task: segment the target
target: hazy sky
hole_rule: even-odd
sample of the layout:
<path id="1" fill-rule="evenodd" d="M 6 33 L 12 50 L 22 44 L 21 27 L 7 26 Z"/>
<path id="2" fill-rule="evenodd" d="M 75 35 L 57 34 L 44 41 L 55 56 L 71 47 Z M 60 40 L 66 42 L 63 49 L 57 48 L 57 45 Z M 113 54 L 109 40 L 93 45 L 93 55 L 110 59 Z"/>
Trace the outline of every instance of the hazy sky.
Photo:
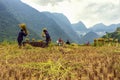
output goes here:
<path id="1" fill-rule="evenodd" d="M 103 23 L 107 25 L 115 23 L 120 23 L 120 0 L 20 0 L 30 5 L 40 11 L 46 11 L 62 13 L 69 19 L 71 23 L 75 23 L 81 21 L 88 27 L 90 27 L 97 23 Z"/>

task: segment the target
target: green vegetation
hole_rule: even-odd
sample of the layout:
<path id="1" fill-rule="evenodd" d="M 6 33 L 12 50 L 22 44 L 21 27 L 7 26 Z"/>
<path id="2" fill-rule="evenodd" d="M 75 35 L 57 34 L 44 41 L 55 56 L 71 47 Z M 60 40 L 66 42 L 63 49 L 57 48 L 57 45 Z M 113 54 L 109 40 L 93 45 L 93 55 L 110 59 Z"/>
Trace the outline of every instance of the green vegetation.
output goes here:
<path id="1" fill-rule="evenodd" d="M 6 28 L 8 32 L 6 33 L 5 32 L 5 30 L 3 30 L 5 35 L 6 34 L 10 34 L 12 33 L 8 33 L 10 29 L 10 31 L 16 33 L 15 35 L 17 34 L 18 30 L 17 32 L 17 27 L 18 23 L 25 23 L 30 30 L 29 31 L 34 39 L 35 37 L 39 38 L 38 35 L 40 36 L 41 32 L 42 32 L 42 28 L 46 27 L 48 30 L 49 34 L 50 34 L 53 41 L 55 41 L 60 37 L 66 41 L 68 39 L 72 41 L 78 42 L 79 38 L 77 34 L 76 34 L 72 28 L 70 23 L 68 19 L 62 14 L 46 12 L 40 12 L 33 8 L 23 3 L 19 0 L 11 0 L 13 1 L 7 0 L 0 0 L 0 8 L 3 8 L 4 7 L 3 11 L 5 10 L 5 12 L 3 12 L 0 10 L 0 17 L 4 15 L 3 14 L 8 14 L 5 16 L 7 18 L 3 18 L 3 19 L 8 22 L 4 24 L 6 25 L 4 26 L 0 26 L 0 28 L 2 27 L 6 27 Z M 13 26 L 13 24 L 15 28 L 16 29 L 12 28 Z M 11 15 L 11 17 L 7 16 L 7 15 Z M 12 21 L 12 23 L 9 22 Z M 33 34 L 37 33 L 36 34 L 36 35 Z M 2 23 L 1 21 L 0 24 Z M 10 28 L 11 26 L 11 29 L 8 28 Z M 1 13 L 3 13 L 2 15 Z"/>
<path id="2" fill-rule="evenodd" d="M 120 67 L 119 69 L 120 63 L 120 49 L 119 47 L 120 45 L 116 46 L 104 46 L 100 47 L 86 46 L 70 45 L 58 46 L 52 45 L 46 48 L 34 47 L 27 45 L 19 49 L 17 44 L 9 44 L 6 42 L 2 43 L 4 44 L 0 44 L 0 70 L 2 70 L 0 73 L 0 80 L 44 80 L 119 80 L 120 72 Z"/>
<path id="3" fill-rule="evenodd" d="M 109 33 L 105 33 L 107 34 L 102 37 L 105 38 L 112 38 L 115 39 L 113 40 L 118 39 L 119 43 L 120 41 L 120 27 L 118 27 L 115 32 Z"/>
<path id="4" fill-rule="evenodd" d="M 3 40 L 7 40 L 12 41 L 17 39 L 18 33 L 20 31 L 20 27 L 19 29 L 18 24 L 20 24 L 20 21 L 17 20 L 14 16 L 15 15 L 13 15 L 7 10 L 6 6 L 2 4 L 2 1 L 0 1 L 0 42 L 5 41 Z M 28 30 L 30 33 L 28 37 L 31 37 L 29 38 L 33 37 L 38 39 L 39 37 L 37 34 L 28 28 Z"/>

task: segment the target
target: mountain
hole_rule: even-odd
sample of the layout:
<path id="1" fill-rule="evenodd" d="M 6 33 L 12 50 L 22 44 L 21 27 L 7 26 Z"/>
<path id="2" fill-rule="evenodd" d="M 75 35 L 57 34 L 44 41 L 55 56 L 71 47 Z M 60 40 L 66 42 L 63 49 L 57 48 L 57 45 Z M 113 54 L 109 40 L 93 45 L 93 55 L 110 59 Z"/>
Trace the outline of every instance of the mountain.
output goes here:
<path id="1" fill-rule="evenodd" d="M 106 29 L 109 31 L 106 32 L 114 32 L 119 26 L 120 28 L 120 23 L 118 24 L 112 24 L 108 26 L 110 28 Z"/>
<path id="2" fill-rule="evenodd" d="M 116 28 L 120 26 L 120 24 L 112 24 L 108 26 L 103 24 L 104 23 L 99 23 L 93 26 L 94 27 L 89 28 L 89 31 L 92 31 L 96 33 L 100 36 L 103 37 L 101 36 L 105 35 L 106 32 L 113 32 L 117 29 Z"/>
<path id="3" fill-rule="evenodd" d="M 107 26 L 102 23 L 99 23 L 95 25 L 92 27 L 88 29 L 95 32 L 113 32 L 117 29 L 116 28 L 120 26 L 120 24 L 112 24 L 108 26 Z"/>
<path id="4" fill-rule="evenodd" d="M 28 27 L 35 32 L 36 32 L 36 34 L 40 35 L 40 34 L 42 30 L 42 28 L 46 27 L 51 36 L 53 41 L 55 41 L 60 37 L 65 40 L 69 39 L 70 40 L 76 42 L 80 42 L 78 41 L 79 39 L 79 38 L 75 31 L 71 30 L 71 28 L 69 26 L 70 24 L 71 26 L 70 22 L 68 26 L 68 24 L 69 23 L 63 23 L 63 21 L 61 20 L 65 20 L 69 21 L 66 17 L 66 19 L 59 19 L 59 16 L 61 16 L 61 15 L 55 16 L 55 13 L 50 13 L 49 14 L 50 16 L 47 15 L 45 15 L 49 13 L 45 13 L 47 12 L 40 12 L 29 6 L 23 3 L 19 0 L 1 0 L 0 2 L 5 6 L 6 6 L 8 12 L 12 14 L 15 18 L 17 20 L 21 23 L 23 22 L 27 24 L 27 28 Z M 63 29 L 62 27 L 63 25 L 66 28 L 68 29 Z M 72 31 L 69 33 L 68 35 L 68 31 Z M 54 18 L 52 17 L 51 16 L 52 16 L 54 16 L 56 17 Z M 58 25 L 59 20 L 60 22 Z M 57 20 L 55 19 L 56 18 L 57 18 Z"/>
<path id="5" fill-rule="evenodd" d="M 103 38 L 109 38 L 118 39 L 119 43 L 120 41 L 120 27 L 118 27 L 114 32 L 108 33 L 107 31 L 106 35 L 103 36 Z"/>
<path id="6" fill-rule="evenodd" d="M 104 23 L 99 23 L 94 25 L 94 26 L 87 29 L 83 23 L 82 22 L 78 22 L 80 23 L 72 24 L 73 29 L 77 32 L 77 33 L 81 39 L 80 38 L 80 43 L 85 43 L 89 41 L 89 42 L 93 42 L 94 39 L 97 38 L 101 37 L 107 33 L 105 32 L 109 33 L 110 36 L 116 36 L 116 31 L 115 33 L 113 32 L 117 29 L 116 28 L 120 27 L 120 23 L 118 24 L 112 24 L 108 26 L 103 24 Z M 118 34 L 117 35 L 118 37 Z"/>
<path id="7" fill-rule="evenodd" d="M 0 2 L 0 42 L 6 40 L 10 40 L 8 41 L 15 40 L 16 40 L 19 30 L 18 23 L 19 25 L 19 21 L 17 21 L 13 15 L 9 13 L 6 7 L 6 6 L 3 5 L 1 1 Z M 29 37 L 32 37 L 36 35 L 36 38 L 38 38 L 38 37 L 34 32 L 29 29 L 27 30 L 31 31 L 31 35 L 30 33 Z"/>
<path id="8" fill-rule="evenodd" d="M 61 13 L 52 13 L 52 16 L 50 12 L 44 12 L 44 14 L 45 14 L 56 22 L 65 33 L 69 35 L 68 36 L 75 40 L 76 40 L 76 43 L 79 39 L 79 38 L 77 34 L 73 29 L 70 22 L 67 18 L 66 16 L 65 16 Z"/>
<path id="9" fill-rule="evenodd" d="M 94 32 L 91 31 L 89 32 L 81 38 L 81 43 L 85 43 L 89 42 L 92 43 L 93 42 L 95 38 L 99 38 L 99 36 Z"/>
<path id="10" fill-rule="evenodd" d="M 87 29 L 83 22 L 80 21 L 80 22 L 72 24 L 73 29 L 76 31 L 87 31 Z"/>
<path id="11" fill-rule="evenodd" d="M 80 41 L 81 44 L 89 42 L 92 43 L 96 37 L 97 38 L 101 37 L 101 36 L 97 34 L 102 34 L 103 35 L 102 31 L 103 33 L 104 31 L 105 33 L 104 28 L 108 27 L 106 26 L 105 25 L 101 23 L 97 24 L 90 28 L 86 28 L 86 27 L 83 22 L 80 21 L 80 22 L 73 24 L 72 25 L 73 29 L 77 32 L 80 38 L 81 38 Z"/>
<path id="12" fill-rule="evenodd" d="M 101 31 L 105 31 L 107 28 L 107 26 L 102 23 L 99 23 L 93 26 L 94 27 L 89 28 L 89 30 L 97 32 Z"/>
<path id="13" fill-rule="evenodd" d="M 72 27 L 76 32 L 79 36 L 81 39 L 88 31 L 88 30 L 82 21 L 80 21 L 77 23 L 72 24 Z"/>
<path id="14" fill-rule="evenodd" d="M 66 41 L 68 39 L 71 41 L 79 43 L 80 39 L 80 38 L 84 38 L 88 32 L 94 32 L 101 36 L 107 32 L 113 32 L 120 24 L 114 24 L 107 26 L 102 23 L 97 24 L 92 27 L 88 29 L 85 26 L 81 21 L 72 25 L 71 24 L 67 17 L 60 13 L 41 12 L 40 12 L 26 4 L 23 3 L 19 0 L 0 0 L 0 15 L 0 21 L 3 21 L 4 19 L 4 22 L 0 22 L 0 25 L 2 25 L 1 29 L 0 29 L 1 31 L 0 35 L 6 36 L 3 34 L 7 34 L 5 32 L 5 27 L 7 31 L 8 33 L 11 30 L 9 29 L 10 27 L 12 31 L 10 32 L 15 32 L 10 34 L 15 34 L 17 30 L 18 28 L 15 27 L 20 23 L 26 23 L 30 33 L 32 33 L 29 35 L 33 35 L 34 34 L 33 38 L 37 37 L 38 35 L 40 36 L 41 32 L 42 32 L 42 28 L 46 27 L 48 30 L 53 41 L 55 41 L 60 37 L 64 40 Z M 6 13 L 1 10 L 6 10 Z M 5 26 L 10 26 L 9 28 Z M 14 28 L 14 29 L 12 28 L 13 26 Z M 4 26 L 4 29 L 2 29 L 3 28 Z M 17 35 L 13 35 L 15 36 Z M 39 39 L 40 37 L 38 37 Z M 90 36 L 89 38 L 91 38 Z"/>

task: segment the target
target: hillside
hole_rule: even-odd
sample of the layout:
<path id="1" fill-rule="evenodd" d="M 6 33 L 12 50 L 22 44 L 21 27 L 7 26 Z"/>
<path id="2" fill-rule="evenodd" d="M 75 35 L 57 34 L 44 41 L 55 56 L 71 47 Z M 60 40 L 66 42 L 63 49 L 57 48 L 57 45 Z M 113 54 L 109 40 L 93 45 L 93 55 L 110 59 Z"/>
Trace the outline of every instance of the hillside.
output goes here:
<path id="1" fill-rule="evenodd" d="M 87 29 L 83 22 L 80 21 L 80 22 L 72 24 L 72 28 L 76 31 L 87 31 Z"/>
<path id="2" fill-rule="evenodd" d="M 54 19 L 54 20 L 61 28 L 68 36 L 72 38 L 72 40 L 78 42 L 80 41 L 78 41 L 79 39 L 79 38 L 77 34 L 73 29 L 70 22 L 67 18 L 66 16 L 65 16 L 61 13 L 53 13 L 52 16 L 50 12 L 44 12 L 44 14 L 45 14 L 49 17 L 53 19 Z"/>
<path id="3" fill-rule="evenodd" d="M 102 23 L 97 23 L 99 24 L 95 24 L 93 27 L 89 28 L 91 31 L 103 31 L 104 32 L 106 30 L 107 26 Z"/>
<path id="4" fill-rule="evenodd" d="M 88 43 L 93 43 L 93 42 L 95 38 L 99 38 L 100 36 L 96 34 L 97 33 L 90 31 L 92 32 L 88 32 L 87 34 L 82 37 L 80 41 L 82 42 L 80 43 L 85 43 L 90 42 Z"/>
<path id="5" fill-rule="evenodd" d="M 5 6 L 1 3 L 0 4 L 0 42 L 6 40 L 11 40 L 9 41 L 16 40 L 19 30 L 18 23 L 19 25 L 19 21 L 17 20 L 16 19 L 13 15 L 9 13 Z M 32 33 L 28 35 L 30 36 L 28 37 L 32 37 L 35 36 L 35 38 L 39 38 L 35 33 L 28 28 L 28 30 Z"/>
<path id="6" fill-rule="evenodd" d="M 120 27 L 118 27 L 114 32 L 110 33 L 107 32 L 106 35 L 103 36 L 103 38 L 109 38 L 118 39 L 119 43 L 120 41 Z"/>
<path id="7" fill-rule="evenodd" d="M 56 79 L 65 80 L 107 80 L 111 79 L 112 80 L 119 80 L 120 72 L 120 49 L 119 47 L 111 46 L 94 47 L 92 46 L 68 46 L 66 45 L 62 47 L 63 46 L 51 46 L 47 48 L 32 47 L 28 45 L 21 49 L 18 48 L 16 44 L 11 44 L 11 45 L 3 43 L 1 44 L 0 45 L 0 76 L 0 80 L 58 80 Z"/>
<path id="8" fill-rule="evenodd" d="M 99 36 L 100 37 L 101 37 L 106 34 L 106 32 L 110 33 L 115 31 L 118 26 L 119 28 L 120 24 L 120 23 L 116 24 L 106 25 L 102 23 L 98 23 L 89 28 L 86 29 L 86 27 L 83 22 L 80 21 L 80 22 L 73 24 L 72 25 L 73 28 L 77 33 L 81 39 L 81 41 L 83 37 L 84 38 L 84 36 L 89 32 L 93 32 Z M 89 36 L 89 39 L 91 39 L 90 41 L 93 39 L 91 38 L 94 38 Z M 88 37 L 85 41 L 85 43 L 87 39 L 88 39 Z M 84 40 L 83 38 L 83 42 Z"/>
<path id="9" fill-rule="evenodd" d="M 14 16 L 10 14 L 6 11 L 6 7 L 4 7 L 0 2 L 0 41 L 2 41 L 6 39 L 7 39 L 11 40 L 16 38 L 17 34 L 16 36 L 17 32 L 17 30 L 18 30 L 16 26 L 18 23 L 14 17 L 12 17 Z M 14 32 L 11 30 L 16 30 Z M 8 19 L 8 17 L 9 17 L 9 18 Z M 14 24 L 15 24 L 15 25 L 14 26 Z"/>
<path id="10" fill-rule="evenodd" d="M 99 23 L 90 28 L 89 29 L 96 32 L 103 32 L 101 31 L 106 32 L 113 32 L 117 29 L 116 28 L 120 26 L 120 24 L 115 24 L 107 25 L 109 26 L 102 24 L 104 23 Z"/>
<path id="11" fill-rule="evenodd" d="M 36 31 L 36 34 L 40 35 L 41 32 L 43 27 L 46 27 L 48 30 L 51 36 L 53 41 L 55 41 L 60 37 L 64 39 L 64 40 L 69 39 L 72 41 L 78 42 L 79 41 L 75 38 L 78 36 L 74 31 L 71 33 L 68 34 L 73 35 L 75 36 L 70 36 L 65 32 L 68 32 L 64 30 L 60 27 L 62 26 L 56 22 L 57 21 L 52 18 L 48 16 L 43 12 L 39 12 L 33 8 L 23 3 L 19 0 L 11 0 L 13 1 L 7 0 L 1 0 L 0 2 L 2 2 L 4 6 L 5 5 L 7 8 L 8 12 L 12 14 L 19 22 L 23 22 L 27 24 L 29 28 L 33 30 L 35 33 Z M 51 15 L 51 16 L 55 14 L 50 13 L 49 15 Z M 69 31 L 69 28 L 68 29 Z"/>

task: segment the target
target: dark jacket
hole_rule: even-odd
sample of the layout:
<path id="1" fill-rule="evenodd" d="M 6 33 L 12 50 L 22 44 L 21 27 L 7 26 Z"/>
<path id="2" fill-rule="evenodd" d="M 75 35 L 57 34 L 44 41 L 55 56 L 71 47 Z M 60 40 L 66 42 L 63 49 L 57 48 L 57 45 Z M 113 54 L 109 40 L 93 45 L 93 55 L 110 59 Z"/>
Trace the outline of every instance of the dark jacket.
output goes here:
<path id="1" fill-rule="evenodd" d="M 46 39 L 50 39 L 50 36 L 47 30 L 44 30 L 44 31 L 46 38 Z"/>
<path id="2" fill-rule="evenodd" d="M 19 31 L 18 38 L 16 39 L 21 40 L 23 40 L 23 37 L 28 35 L 26 34 L 22 31 L 20 33 Z"/>
<path id="3" fill-rule="evenodd" d="M 50 36 L 48 32 L 45 33 L 47 40 L 49 38 L 50 40 Z"/>

